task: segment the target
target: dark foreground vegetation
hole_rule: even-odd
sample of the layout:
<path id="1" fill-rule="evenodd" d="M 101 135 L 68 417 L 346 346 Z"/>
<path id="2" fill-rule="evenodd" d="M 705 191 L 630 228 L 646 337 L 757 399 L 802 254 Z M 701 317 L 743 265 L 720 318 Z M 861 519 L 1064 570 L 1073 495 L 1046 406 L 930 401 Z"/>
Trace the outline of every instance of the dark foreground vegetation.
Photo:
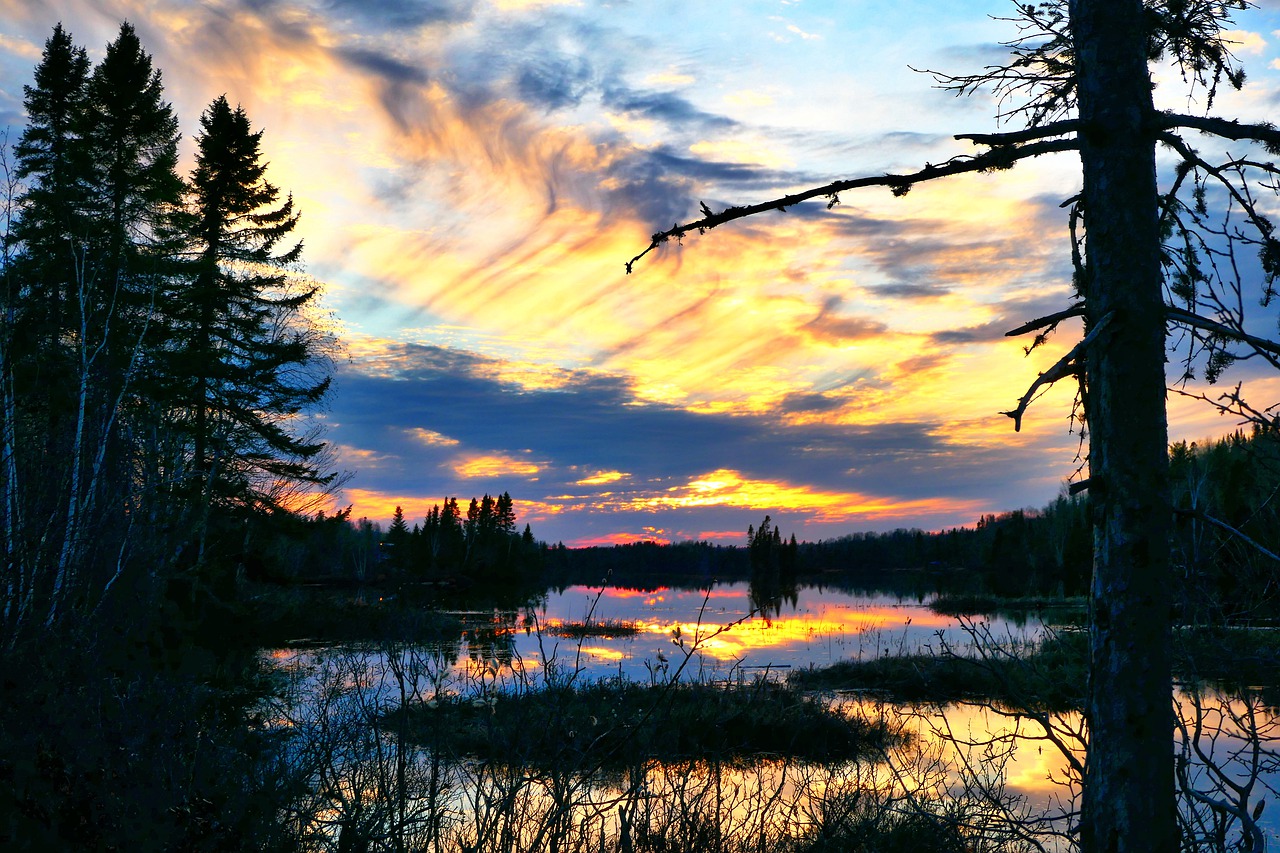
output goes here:
<path id="1" fill-rule="evenodd" d="M 409 708 L 408 739 L 453 754 L 538 767 L 561 765 L 615 769 L 645 764 L 650 761 L 686 763 L 707 760 L 736 763 L 767 756 L 818 762 L 844 762 L 876 757 L 899 737 L 883 724 L 846 716 L 818 698 L 763 679 L 751 684 L 674 683 L 657 686 L 606 680 L 568 687 L 541 689 L 512 696 L 432 701 Z"/>

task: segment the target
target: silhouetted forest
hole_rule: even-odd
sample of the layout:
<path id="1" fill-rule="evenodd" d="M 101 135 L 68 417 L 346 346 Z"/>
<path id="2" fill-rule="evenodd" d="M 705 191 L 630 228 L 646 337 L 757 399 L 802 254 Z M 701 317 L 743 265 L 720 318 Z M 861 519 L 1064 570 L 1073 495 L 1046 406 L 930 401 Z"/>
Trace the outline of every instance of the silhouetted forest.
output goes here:
<path id="1" fill-rule="evenodd" d="M 243 110 L 219 96 L 198 118 L 193 171 L 178 174 L 179 120 L 165 96 L 161 73 L 126 23 L 95 64 L 62 26 L 54 28 L 23 99 L 28 122 L 4 163 L 4 222 L 0 319 L 0 657 L 0 847 L 7 849 L 270 849 L 284 836 L 275 807 L 284 778 L 275 772 L 279 744 L 253 724 L 251 710 L 261 693 L 255 654 L 228 640 L 235 623 L 220 621 L 250 568 L 298 531 L 298 518 L 338 480 L 320 436 L 305 417 L 327 396 L 336 344 L 318 304 L 319 288 L 303 272 L 293 200 L 269 181 L 257 131 Z"/>
<path id="2" fill-rule="evenodd" d="M 918 529 L 857 533 L 818 542 L 784 542 L 782 532 L 766 517 L 759 531 L 748 529 L 748 548 L 691 542 L 663 545 L 649 542 L 581 549 L 550 548 L 545 555 L 547 585 L 561 587 L 571 583 L 611 583 L 642 588 L 674 583 L 701 586 L 715 581 L 746 580 L 773 572 L 789 582 L 870 587 L 899 584 L 893 576 L 905 570 L 933 574 L 929 587 L 988 593 L 999 596 L 1078 595 L 1086 593 L 1092 560 L 1092 523 L 1087 496 L 1063 492 L 1048 505 L 982 516 L 973 526 L 931 532 Z M 1275 499 L 1280 490 L 1280 434 L 1256 429 L 1200 443 L 1178 442 L 1170 450 L 1175 512 L 1174 550 L 1178 558 L 1177 604 L 1186 619 L 1221 621 L 1275 617 L 1278 602 L 1272 581 L 1280 553 L 1280 519 Z"/>

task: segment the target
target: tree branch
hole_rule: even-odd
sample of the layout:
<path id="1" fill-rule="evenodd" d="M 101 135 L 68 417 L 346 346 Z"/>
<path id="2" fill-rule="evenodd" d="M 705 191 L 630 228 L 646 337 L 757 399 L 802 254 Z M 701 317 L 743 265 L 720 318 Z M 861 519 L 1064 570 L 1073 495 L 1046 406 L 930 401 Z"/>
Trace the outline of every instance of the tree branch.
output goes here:
<path id="1" fill-rule="evenodd" d="M 634 264 L 655 248 L 673 238 L 678 240 L 693 230 L 701 233 L 729 222 L 772 210 L 782 211 L 802 202 L 821 197 L 834 200 L 840 192 L 866 187 L 879 186 L 889 187 L 896 195 L 904 195 L 914 184 L 964 173 L 1006 170 L 1022 159 L 1078 149 L 1079 143 L 1075 138 L 1046 140 L 1022 146 L 999 146 L 980 154 L 953 158 L 940 165 L 927 164 L 923 169 L 910 174 L 872 176 L 838 181 L 753 205 L 730 207 L 716 214 L 703 204 L 704 218 L 683 225 L 677 224 L 667 230 L 653 234 L 649 247 L 625 264 L 628 275 L 632 272 Z"/>
<path id="2" fill-rule="evenodd" d="M 1167 317 L 1172 321 L 1214 334 L 1226 339 L 1246 343 L 1260 351 L 1280 356 L 1280 343 L 1257 337 L 1226 325 L 1175 306 L 1166 306 Z"/>
<path id="3" fill-rule="evenodd" d="M 1216 518 L 1200 510 L 1176 508 L 1172 511 L 1177 515 L 1194 518 L 1221 529 L 1238 538 L 1262 554 L 1280 564 L 1280 556 L 1270 550 L 1239 530 Z"/>
<path id="4" fill-rule="evenodd" d="M 1060 380 L 1076 373 L 1075 363 L 1082 356 L 1089 345 L 1096 339 L 1109 323 L 1113 315 L 1109 312 L 1090 330 L 1088 334 L 1057 362 L 1046 371 L 1040 374 L 1020 400 L 1018 405 L 1014 410 L 1001 412 L 1015 421 L 1015 432 L 1020 431 L 1022 418 L 1037 392 L 1042 386 L 1051 385 Z"/>
<path id="5" fill-rule="evenodd" d="M 1002 146 L 1018 144 L 1056 136 L 1061 136 L 1079 132 L 1083 125 L 1080 119 L 1069 119 L 1042 126 L 1034 126 L 1018 131 L 990 134 L 958 134 L 953 137 L 957 140 L 967 140 L 978 144 L 992 146 Z"/>
<path id="6" fill-rule="evenodd" d="M 1200 116 L 1162 112 L 1157 115 L 1156 123 L 1159 128 L 1167 130 L 1180 127 L 1193 129 L 1223 138 L 1234 140 L 1248 140 L 1260 142 L 1269 148 L 1280 149 L 1280 129 L 1270 123 L 1256 124 L 1242 124 L 1237 121 L 1208 116 Z"/>
<path id="7" fill-rule="evenodd" d="M 1075 304 L 1064 310 L 1033 320 L 1005 333 L 1008 337 L 1019 336 L 1035 330 L 1056 324 L 1066 319 L 1079 316 L 1084 316 L 1086 307 L 1082 304 Z"/>

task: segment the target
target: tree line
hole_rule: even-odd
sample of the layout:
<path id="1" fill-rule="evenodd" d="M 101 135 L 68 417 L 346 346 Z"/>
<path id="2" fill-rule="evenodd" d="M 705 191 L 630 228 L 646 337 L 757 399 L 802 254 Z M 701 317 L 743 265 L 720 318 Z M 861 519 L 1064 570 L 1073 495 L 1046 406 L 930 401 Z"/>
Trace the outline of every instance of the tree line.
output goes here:
<path id="1" fill-rule="evenodd" d="M 706 586 L 716 581 L 751 581 L 763 611 L 775 611 L 799 584 L 857 584 L 870 588 L 892 587 L 905 580 L 895 575 L 902 570 L 932 572 L 932 578 L 920 589 L 984 593 L 1007 597 L 1087 594 L 1093 557 L 1092 513 L 1089 496 L 1065 490 L 1045 506 L 982 514 L 973 525 L 931 531 L 915 528 L 861 532 L 810 542 L 787 538 L 767 514 L 759 526 L 749 525 L 745 547 L 689 542 L 661 545 L 650 542 L 581 549 L 551 548 L 542 567 L 548 586 L 602 582 L 641 587 L 672 585 Z M 1169 579 L 1176 611 L 1184 623 L 1209 624 L 1254 622 L 1280 617 L 1280 600 L 1272 581 L 1280 555 L 1280 433 L 1257 426 L 1215 439 L 1171 444 L 1170 471 L 1176 520 L 1171 535 L 1175 574 Z"/>
<path id="2" fill-rule="evenodd" d="M 127 22 L 96 65 L 60 24 L 54 28 L 23 97 L 28 121 L 6 161 L 0 328 L 0 525 L 3 529 L 2 631 L 8 645 L 124 607 L 161 598 L 177 578 L 191 591 L 225 586 L 260 538 L 336 480 L 318 433 L 305 418 L 328 394 L 335 342 L 317 312 L 319 287 L 304 275 L 294 201 L 268 180 L 258 131 L 243 109 L 218 96 L 199 116 L 194 169 L 178 174 L 179 120 L 164 95 L 163 79 Z"/>

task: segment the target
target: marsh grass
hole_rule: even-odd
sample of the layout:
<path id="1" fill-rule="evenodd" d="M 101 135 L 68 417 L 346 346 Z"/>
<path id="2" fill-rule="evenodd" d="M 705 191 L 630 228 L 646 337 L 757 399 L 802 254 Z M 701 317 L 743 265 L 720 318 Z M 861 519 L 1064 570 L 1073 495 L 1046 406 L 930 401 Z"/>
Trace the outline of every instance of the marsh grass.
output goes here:
<path id="1" fill-rule="evenodd" d="M 850 761 L 886 749 L 896 738 L 884 725 L 849 717 L 822 700 L 775 682 L 761 680 L 743 686 L 730 683 L 676 683 L 657 688 L 617 680 L 474 699 L 459 699 L 416 704 L 406 709 L 408 740 L 432 744 L 453 754 L 542 766 L 569 762 L 621 768 L 650 760 L 669 762 L 715 758 L 722 761 L 740 761 L 762 756 L 774 756 L 813 761 Z"/>
<path id="2" fill-rule="evenodd" d="M 1087 614 L 1087 601 L 1086 597 L 1039 596 L 1007 597 L 981 593 L 941 593 L 928 604 L 931 610 L 942 615 L 957 616 L 988 615 L 1001 615 L 1016 622 L 1023 621 L 1034 614 L 1056 625 L 1085 625 Z"/>
<path id="3" fill-rule="evenodd" d="M 827 667 L 793 671 L 788 677 L 789 685 L 805 690 L 848 690 L 861 691 L 897 702 L 944 704 L 965 701 L 986 701 L 1009 708 L 1033 707 L 1056 711 L 1077 709 L 1083 705 L 1088 659 L 1087 635 L 1082 631 L 1062 630 L 1011 654 L 967 658 L 956 654 L 907 654 L 857 661 L 843 661 Z"/>
<path id="4" fill-rule="evenodd" d="M 635 636 L 641 633 L 641 628 L 633 621 L 610 619 L 589 619 L 579 622 L 567 622 L 548 626 L 544 625 L 541 630 L 545 634 L 571 639 L 584 639 L 589 637 L 614 638 Z"/>

